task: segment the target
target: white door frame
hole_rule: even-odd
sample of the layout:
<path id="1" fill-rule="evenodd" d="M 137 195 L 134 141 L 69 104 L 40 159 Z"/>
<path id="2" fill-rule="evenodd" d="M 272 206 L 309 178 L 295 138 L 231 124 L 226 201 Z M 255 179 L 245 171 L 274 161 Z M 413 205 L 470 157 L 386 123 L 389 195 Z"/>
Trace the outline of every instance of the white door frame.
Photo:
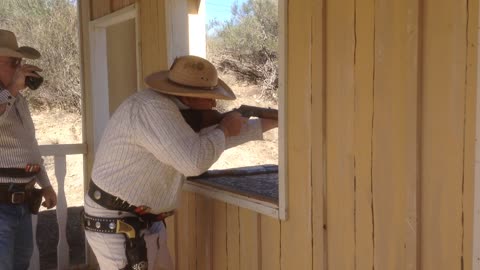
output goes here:
<path id="1" fill-rule="evenodd" d="M 93 142 L 94 146 L 92 150 L 96 151 L 105 127 L 110 117 L 109 106 L 108 62 L 107 55 L 107 27 L 133 19 L 135 20 L 136 41 L 137 77 L 137 87 L 139 90 L 142 86 L 140 45 L 140 36 L 137 4 L 133 4 L 108 15 L 104 16 L 89 23 L 89 28 L 91 59 L 90 63 L 92 102 L 93 114 Z"/>

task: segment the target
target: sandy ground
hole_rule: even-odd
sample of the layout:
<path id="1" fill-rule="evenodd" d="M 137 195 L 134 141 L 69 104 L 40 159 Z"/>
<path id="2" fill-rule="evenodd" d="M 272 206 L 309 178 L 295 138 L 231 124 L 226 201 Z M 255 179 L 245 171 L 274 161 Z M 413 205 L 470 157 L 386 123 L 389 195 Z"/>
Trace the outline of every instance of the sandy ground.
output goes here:
<path id="1" fill-rule="evenodd" d="M 57 110 L 49 110 L 51 111 L 33 112 L 32 115 L 36 128 L 36 133 L 38 141 L 40 145 L 49 144 L 73 144 L 82 142 L 82 129 L 81 116 Z M 215 169 L 232 168 L 246 166 L 266 164 L 278 164 L 278 129 L 274 129 L 264 134 L 264 140 L 251 142 L 245 144 L 225 151 L 217 162 L 211 168 Z M 82 155 L 73 155 L 67 157 L 67 172 L 65 182 L 65 189 L 67 204 L 69 206 L 79 206 L 83 205 L 83 159 Z M 243 104 L 245 104 L 263 107 L 277 108 L 276 103 L 261 100 L 255 87 L 237 84 L 233 77 L 225 74 L 221 77 L 231 86 L 237 96 L 237 100 L 225 102 L 219 101 L 218 104 L 219 110 L 225 111 L 238 107 Z M 52 184 L 56 191 L 58 185 L 55 177 L 53 157 L 46 157 L 44 159 L 47 172 L 51 179 Z"/>

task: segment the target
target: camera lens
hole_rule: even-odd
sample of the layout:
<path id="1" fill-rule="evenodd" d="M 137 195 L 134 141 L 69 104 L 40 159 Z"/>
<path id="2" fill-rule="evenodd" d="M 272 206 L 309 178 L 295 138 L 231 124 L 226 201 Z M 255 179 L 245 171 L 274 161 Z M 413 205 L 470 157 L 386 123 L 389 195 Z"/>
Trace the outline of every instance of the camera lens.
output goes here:
<path id="1" fill-rule="evenodd" d="M 32 90 L 34 90 L 38 89 L 43 82 L 44 79 L 38 73 L 34 71 L 31 72 L 37 75 L 41 77 L 39 77 L 27 76 L 25 79 L 25 85 Z"/>

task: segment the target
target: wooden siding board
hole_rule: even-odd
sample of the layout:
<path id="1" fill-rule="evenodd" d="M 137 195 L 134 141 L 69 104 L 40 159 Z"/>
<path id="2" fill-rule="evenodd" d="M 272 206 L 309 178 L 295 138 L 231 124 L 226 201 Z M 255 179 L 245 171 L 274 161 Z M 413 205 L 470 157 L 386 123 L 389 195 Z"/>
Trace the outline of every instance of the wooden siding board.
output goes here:
<path id="1" fill-rule="evenodd" d="M 111 6 L 112 12 L 123 8 L 135 3 L 137 1 L 135 0 L 111 0 Z"/>
<path id="2" fill-rule="evenodd" d="M 356 3 L 355 30 L 356 41 L 355 58 L 355 134 L 354 140 L 355 158 L 355 177 L 356 181 L 355 194 L 355 259 L 356 269 L 373 269 L 374 249 L 373 232 L 372 183 L 372 156 L 373 110 L 374 46 L 374 15 L 375 9 L 373 0 L 361 0 Z"/>
<path id="3" fill-rule="evenodd" d="M 259 249 L 259 256 L 261 259 L 260 269 L 264 270 L 273 269 L 281 269 L 280 266 L 280 221 L 276 219 L 267 216 L 261 215 L 260 218 L 260 225 L 261 233 L 260 240 L 261 246 Z"/>
<path id="4" fill-rule="evenodd" d="M 258 230 L 258 214 L 252 211 L 242 208 L 239 209 L 240 241 L 240 270 L 259 270 L 259 260 L 261 259 L 259 256 L 259 248 L 258 241 L 261 236 Z"/>
<path id="5" fill-rule="evenodd" d="M 207 198 L 201 195 L 196 194 L 196 205 L 195 203 L 196 210 L 196 262 L 197 260 L 196 269 L 199 270 L 212 270 L 212 229 L 213 207 L 213 203 L 212 199 Z"/>
<path id="6" fill-rule="evenodd" d="M 326 90 L 327 104 L 326 120 L 327 188 L 327 197 L 328 269 L 351 270 L 355 269 L 355 252 L 354 217 L 355 199 L 354 188 L 355 183 L 354 172 L 354 93 L 354 38 L 354 24 L 355 3 L 351 0 L 335 0 L 327 3 L 326 67 L 326 78 L 327 86 Z"/>
<path id="7" fill-rule="evenodd" d="M 374 228 L 374 269 L 416 269 L 417 217 L 416 213 L 417 151 L 417 59 L 418 40 L 417 35 L 418 24 L 417 20 L 418 8 L 415 1 L 394 0 L 396 1 L 375 1 L 375 71 L 374 94 L 373 149 L 372 168 L 373 196 Z"/>
<path id="8" fill-rule="evenodd" d="M 449 270 L 462 268 L 462 239 L 463 235 L 462 212 L 463 196 L 462 192 L 464 152 L 465 94 L 466 48 L 467 32 L 466 23 L 467 0 L 445 0 L 440 2 L 433 0 L 426 0 L 424 5 L 423 24 L 424 37 L 422 55 L 423 66 L 422 139 L 422 184 L 421 188 L 422 194 L 421 251 L 422 257 L 421 270 Z"/>
<path id="9" fill-rule="evenodd" d="M 166 25 L 165 24 L 165 0 L 142 0 L 140 6 L 140 21 L 141 43 L 143 77 L 144 77 L 153 72 L 169 68 L 168 67 L 167 58 Z"/>
<path id="10" fill-rule="evenodd" d="M 188 237 L 188 224 L 187 220 L 188 218 L 187 213 L 188 213 L 187 209 L 188 197 L 186 194 L 183 194 L 179 207 L 176 212 L 175 217 L 177 221 L 175 225 L 175 232 L 176 250 L 175 254 L 182 254 L 181 258 L 178 256 L 172 257 L 172 259 L 175 263 L 176 270 L 188 270 L 188 253 L 186 252 L 189 242 Z M 169 228 L 166 229 L 169 230 Z"/>
<path id="11" fill-rule="evenodd" d="M 177 223 L 178 223 L 177 215 L 169 218 L 168 217 L 165 221 L 166 225 L 167 237 L 167 246 L 172 260 L 174 264 L 175 265 L 176 265 L 176 261 L 177 255 L 176 257 L 177 251 L 177 237 L 176 232 L 178 227 Z"/>
<path id="12" fill-rule="evenodd" d="M 239 211 L 239 207 L 227 204 L 227 270 L 240 270 L 240 232 Z"/>
<path id="13" fill-rule="evenodd" d="M 289 24 L 287 28 L 288 36 L 287 80 L 286 87 L 286 118 L 288 122 L 287 138 L 288 168 L 288 181 L 287 185 L 288 193 L 288 220 L 281 223 L 281 269 L 312 269 L 312 234 L 311 205 L 312 201 L 311 178 L 311 119 L 311 72 L 310 68 L 311 62 L 311 2 L 307 0 L 288 1 L 288 15 Z"/>
<path id="14" fill-rule="evenodd" d="M 99 18 L 106 15 L 110 14 L 112 11 L 111 12 L 110 0 L 90 0 L 91 14 L 92 21 L 93 20 Z"/>
<path id="15" fill-rule="evenodd" d="M 175 230 L 176 244 L 176 255 L 182 254 L 174 258 L 176 265 L 176 269 L 181 270 L 192 270 L 196 269 L 196 255 L 195 251 L 196 243 L 196 226 L 195 203 L 195 194 L 184 192 L 181 199 L 179 208 L 176 214 L 176 218 L 177 220 Z"/>
<path id="16" fill-rule="evenodd" d="M 213 204 L 213 211 L 212 246 L 212 270 L 223 270 L 228 269 L 227 262 L 227 204 L 222 202 L 214 201 Z"/>
<path id="17" fill-rule="evenodd" d="M 312 1 L 312 67 L 312 86 L 311 125 L 311 138 L 315 138 L 312 142 L 312 163 L 316 166 L 311 166 L 312 180 L 312 255 L 312 265 L 313 269 L 323 269 L 327 266 L 326 255 L 326 232 L 324 229 L 326 222 L 325 218 L 326 212 L 325 196 L 324 198 L 326 177 L 325 166 L 325 148 L 324 144 L 325 140 L 325 81 L 325 30 L 326 26 L 325 21 L 325 7 L 327 0 Z M 269 269 L 278 269 L 276 268 L 266 268 Z"/>
<path id="18" fill-rule="evenodd" d="M 463 241 L 463 260 L 464 270 L 472 270 L 474 260 L 473 256 L 474 206 L 475 156 L 475 144 L 476 122 L 476 112 L 477 100 L 478 66 L 478 23 L 479 0 L 470 0 L 468 3 L 468 14 L 467 29 L 468 33 L 467 48 L 466 93 L 465 104 L 465 131 L 464 176 L 464 183 L 463 192 L 464 196 L 463 205 L 464 228 Z"/>

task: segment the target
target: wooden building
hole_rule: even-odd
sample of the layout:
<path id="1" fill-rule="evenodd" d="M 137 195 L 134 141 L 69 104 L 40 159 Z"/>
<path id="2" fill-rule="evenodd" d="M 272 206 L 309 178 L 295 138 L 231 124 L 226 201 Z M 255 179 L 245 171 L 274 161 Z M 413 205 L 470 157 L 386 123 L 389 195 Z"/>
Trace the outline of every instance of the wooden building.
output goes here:
<path id="1" fill-rule="evenodd" d="M 281 270 L 405 270 L 457 270 L 480 269 L 480 210 L 479 163 L 480 147 L 475 145 L 478 124 L 477 111 L 478 0 L 280 0 L 282 79 L 280 138 L 281 159 L 280 201 L 277 206 L 266 205 L 191 188 L 184 192 L 178 214 L 168 220 L 169 244 L 177 269 Z M 87 172 L 91 169 L 94 151 L 102 126 L 117 103 L 130 94 L 122 85 L 142 87 L 142 78 L 152 72 L 167 68 L 176 55 L 202 53 L 204 31 L 195 20 L 201 21 L 205 0 L 79 0 L 83 70 Z M 121 55 L 114 63 L 109 63 L 108 54 Z"/>

